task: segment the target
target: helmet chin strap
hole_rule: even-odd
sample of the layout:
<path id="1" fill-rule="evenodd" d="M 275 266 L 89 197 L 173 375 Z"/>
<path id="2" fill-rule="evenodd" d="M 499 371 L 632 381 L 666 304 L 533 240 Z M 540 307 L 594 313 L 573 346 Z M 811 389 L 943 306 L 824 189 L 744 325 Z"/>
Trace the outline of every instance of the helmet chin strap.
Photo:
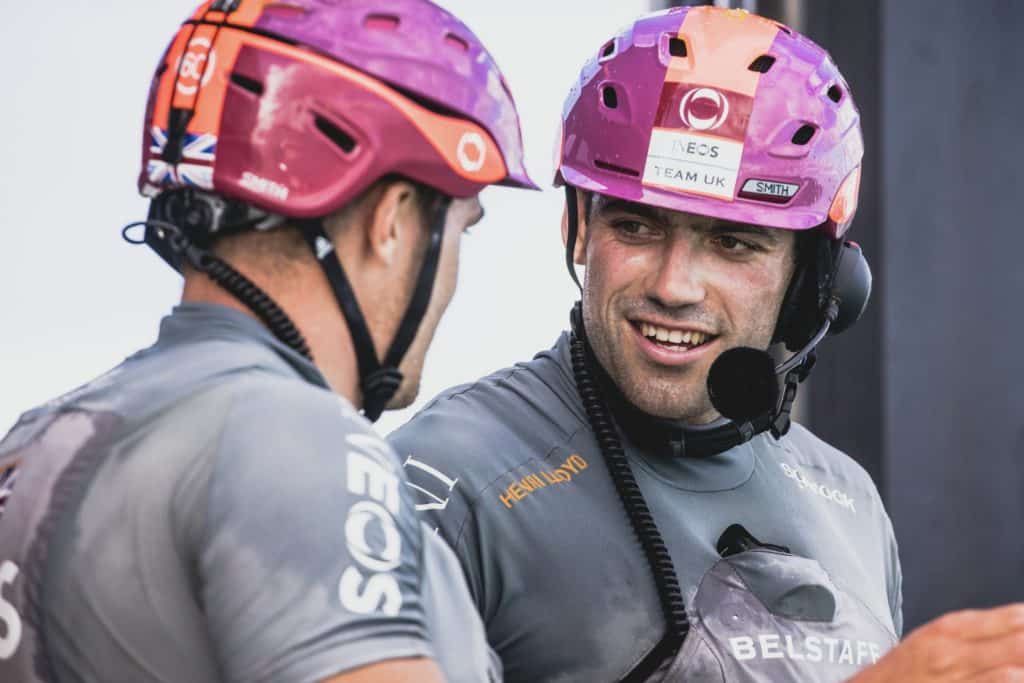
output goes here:
<path id="1" fill-rule="evenodd" d="M 579 213 L 577 203 L 577 195 L 576 188 L 566 183 L 565 188 L 567 219 L 567 231 L 565 259 L 567 268 L 572 279 L 582 293 L 582 287 L 575 270 L 575 246 L 578 235 Z"/>
<path id="2" fill-rule="evenodd" d="M 430 218 L 428 245 L 413 291 L 411 299 L 383 361 L 379 360 L 366 320 L 360 308 L 353 289 L 320 219 L 305 220 L 298 223 L 303 235 L 330 284 L 339 307 L 351 334 L 357 363 L 364 416 L 372 422 L 378 419 L 401 385 L 404 376 L 398 369 L 414 338 L 427 311 L 436 279 L 450 198 L 442 197 Z"/>

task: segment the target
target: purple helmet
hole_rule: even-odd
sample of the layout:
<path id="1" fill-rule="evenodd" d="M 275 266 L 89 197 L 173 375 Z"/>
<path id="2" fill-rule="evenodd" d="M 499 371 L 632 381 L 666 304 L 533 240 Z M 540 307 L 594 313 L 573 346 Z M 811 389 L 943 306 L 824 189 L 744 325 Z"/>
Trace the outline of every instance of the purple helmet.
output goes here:
<path id="1" fill-rule="evenodd" d="M 847 230 L 856 209 L 863 144 L 857 111 L 845 81 L 827 53 L 809 39 L 776 22 L 743 11 L 702 6 L 677 8 L 645 16 L 610 40 L 586 63 L 565 104 L 555 183 L 680 211 L 793 230 L 821 227 L 834 240 Z"/>
<path id="2" fill-rule="evenodd" d="M 472 196 L 490 183 L 535 188 L 525 171 L 518 114 L 501 72 L 475 35 L 451 14 L 426 0 L 294 0 L 272 4 L 261 0 L 216 0 L 202 4 L 178 32 L 154 77 L 147 110 L 140 189 L 150 197 L 172 188 L 194 187 L 245 201 L 280 215 L 301 218 L 324 216 L 339 209 L 382 176 L 397 173 L 454 197 Z"/>

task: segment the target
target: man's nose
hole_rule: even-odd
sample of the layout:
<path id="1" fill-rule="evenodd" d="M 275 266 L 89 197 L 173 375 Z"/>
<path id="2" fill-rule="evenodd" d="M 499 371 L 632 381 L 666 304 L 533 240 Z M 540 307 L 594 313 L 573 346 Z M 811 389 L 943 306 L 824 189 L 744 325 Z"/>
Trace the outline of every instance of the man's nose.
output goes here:
<path id="1" fill-rule="evenodd" d="M 662 254 L 659 265 L 648 291 L 648 296 L 664 307 L 674 308 L 701 303 L 706 295 L 701 267 L 692 244 L 686 239 L 677 239 L 669 240 Z"/>

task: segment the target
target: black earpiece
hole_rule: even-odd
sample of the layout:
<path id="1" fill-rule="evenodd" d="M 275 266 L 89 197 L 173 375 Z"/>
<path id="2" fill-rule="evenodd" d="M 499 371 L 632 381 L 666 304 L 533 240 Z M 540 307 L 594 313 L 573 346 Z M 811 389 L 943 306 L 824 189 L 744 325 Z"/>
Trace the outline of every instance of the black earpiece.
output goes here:
<path id="1" fill-rule="evenodd" d="M 773 341 L 783 342 L 790 351 L 796 351 L 804 347 L 821 327 L 828 306 L 834 300 L 839 306 L 838 315 L 829 330 L 829 334 L 836 334 L 849 328 L 859 319 L 866 307 L 870 297 L 872 278 L 870 267 L 859 245 L 850 241 L 836 242 L 816 234 L 798 235 L 798 267 L 791 282 L 782 306 Z"/>
<path id="2" fill-rule="evenodd" d="M 837 334 L 853 326 L 861 317 L 869 302 L 872 286 L 872 275 L 870 267 L 859 245 L 853 242 L 844 241 L 838 250 L 831 288 L 831 295 L 839 302 L 839 314 L 830 329 L 830 334 Z"/>

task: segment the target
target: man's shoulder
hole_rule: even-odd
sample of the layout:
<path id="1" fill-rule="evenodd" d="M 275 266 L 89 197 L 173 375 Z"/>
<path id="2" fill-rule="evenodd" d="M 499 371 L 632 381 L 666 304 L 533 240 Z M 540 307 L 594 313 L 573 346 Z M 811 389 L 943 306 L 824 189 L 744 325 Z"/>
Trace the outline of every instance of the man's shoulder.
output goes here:
<path id="1" fill-rule="evenodd" d="M 502 369 L 473 382 L 453 387 L 439 394 L 405 424 L 390 434 L 388 439 L 402 458 L 426 456 L 430 461 L 454 466 L 462 472 L 467 468 L 498 472 L 513 468 L 554 444 L 566 440 L 584 424 L 584 417 L 574 395 L 569 393 L 570 386 L 544 353 L 532 360 Z"/>
<path id="2" fill-rule="evenodd" d="M 295 459 L 310 469 L 318 462 L 334 469 L 338 454 L 352 450 L 370 450 L 380 453 L 397 466 L 397 460 L 384 440 L 348 400 L 325 388 L 297 379 L 257 370 L 234 375 L 230 380 L 230 401 L 223 424 L 220 450 L 222 454 L 258 454 L 262 457 Z"/>
<path id="3" fill-rule="evenodd" d="M 875 500 L 880 500 L 876 485 L 867 470 L 851 456 L 827 442 L 802 425 L 794 422 L 789 432 L 782 441 L 783 450 L 796 458 L 796 464 L 809 470 L 807 474 L 815 473 L 841 480 L 850 486 Z"/>

